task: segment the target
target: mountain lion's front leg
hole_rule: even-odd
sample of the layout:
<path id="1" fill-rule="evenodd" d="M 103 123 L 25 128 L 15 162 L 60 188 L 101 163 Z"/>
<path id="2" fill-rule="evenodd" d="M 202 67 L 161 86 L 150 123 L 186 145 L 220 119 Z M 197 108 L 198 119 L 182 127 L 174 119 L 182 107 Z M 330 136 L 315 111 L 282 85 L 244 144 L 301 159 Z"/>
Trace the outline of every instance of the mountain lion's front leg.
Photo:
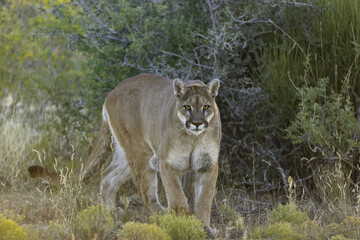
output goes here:
<path id="1" fill-rule="evenodd" d="M 197 170 L 195 174 L 195 216 L 199 219 L 204 223 L 205 227 L 210 227 L 210 217 L 212 204 L 215 188 L 218 172 L 218 165 L 217 163 L 211 167 Z"/>
<path id="2" fill-rule="evenodd" d="M 188 214 L 190 211 L 189 205 L 186 197 L 183 191 L 181 181 L 182 176 L 182 172 L 172 166 L 164 161 L 160 161 L 160 173 L 162 182 L 165 190 L 169 208 L 174 209 L 177 214 L 183 211 Z"/>

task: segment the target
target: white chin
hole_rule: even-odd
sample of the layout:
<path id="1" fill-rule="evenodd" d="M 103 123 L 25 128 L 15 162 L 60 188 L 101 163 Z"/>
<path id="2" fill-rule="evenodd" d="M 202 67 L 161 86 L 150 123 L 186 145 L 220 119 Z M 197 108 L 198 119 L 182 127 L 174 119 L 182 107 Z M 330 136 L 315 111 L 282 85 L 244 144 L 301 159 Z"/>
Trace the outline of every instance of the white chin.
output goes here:
<path id="1" fill-rule="evenodd" d="M 199 135 L 205 130 L 203 129 L 197 129 L 199 130 L 193 129 L 188 129 L 189 132 L 197 136 L 198 135 Z"/>

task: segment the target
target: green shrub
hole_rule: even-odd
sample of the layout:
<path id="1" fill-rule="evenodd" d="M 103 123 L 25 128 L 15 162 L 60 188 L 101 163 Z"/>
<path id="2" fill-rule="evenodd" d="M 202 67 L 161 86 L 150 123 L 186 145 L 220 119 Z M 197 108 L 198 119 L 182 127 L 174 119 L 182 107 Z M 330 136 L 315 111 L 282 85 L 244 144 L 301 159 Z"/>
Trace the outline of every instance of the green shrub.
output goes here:
<path id="1" fill-rule="evenodd" d="M 300 232 L 298 229 L 293 227 L 291 223 L 287 222 L 278 222 L 273 224 L 269 225 L 265 233 L 266 236 L 272 239 L 281 240 L 303 240 L 307 239 L 305 234 Z"/>
<path id="2" fill-rule="evenodd" d="M 264 239 L 265 235 L 266 229 L 262 228 L 264 227 L 256 226 L 258 227 L 255 227 L 251 230 L 250 235 L 252 239 L 256 240 L 260 240 Z"/>
<path id="3" fill-rule="evenodd" d="M 333 223 L 329 224 L 326 228 L 326 232 L 328 237 L 332 237 L 331 239 L 335 238 L 333 237 L 337 237 L 337 238 L 334 239 L 342 239 L 338 237 L 342 236 L 344 237 L 343 239 L 348 239 L 346 238 L 353 239 L 360 239 L 360 218 L 359 218 L 352 216 L 347 216 L 342 222 L 338 223 Z"/>
<path id="4" fill-rule="evenodd" d="M 50 221 L 49 224 L 48 231 L 47 229 L 46 235 L 48 239 L 55 240 L 69 239 L 69 233 L 65 227 L 57 222 L 58 221 Z"/>
<path id="5" fill-rule="evenodd" d="M 281 204 L 275 209 L 271 212 L 269 221 L 271 222 L 269 223 L 287 222 L 294 225 L 299 225 L 305 223 L 308 219 L 308 218 L 307 214 L 297 209 L 297 206 L 293 203 L 292 202 L 285 205 L 281 205 Z"/>
<path id="6" fill-rule="evenodd" d="M 335 235 L 337 236 L 333 236 L 330 240 L 351 240 L 347 238 L 342 235 Z"/>
<path id="7" fill-rule="evenodd" d="M 263 239 L 282 240 L 294 240 L 298 239 L 321 240 L 329 239 L 323 229 L 319 227 L 319 225 L 314 221 L 307 220 L 303 223 L 299 225 L 293 224 L 289 222 L 283 221 L 278 222 L 270 224 L 265 228 L 262 226 L 258 226 L 252 229 L 250 233 L 251 239 L 255 239 L 259 240 Z"/>
<path id="8" fill-rule="evenodd" d="M 307 143 L 312 149 L 320 151 L 326 160 L 328 160 L 333 157 L 338 157 L 339 153 L 343 160 L 348 160 L 347 152 L 355 147 L 359 147 L 359 142 L 353 137 L 360 133 L 359 123 L 354 115 L 355 111 L 351 102 L 349 94 L 351 86 L 348 79 L 343 80 L 343 90 L 339 93 L 332 91 L 328 94 L 329 79 L 324 78 L 319 80 L 318 84 L 314 87 L 306 87 L 299 89 L 301 102 L 299 111 L 295 119 L 287 130 L 291 139 L 294 143 Z"/>
<path id="9" fill-rule="evenodd" d="M 193 216 L 184 214 L 184 213 L 176 215 L 177 214 L 173 212 L 163 215 L 157 215 L 150 217 L 150 221 L 166 231 L 171 237 L 172 240 L 185 240 L 190 239 L 188 240 L 206 239 L 206 234 L 202 222 Z"/>
<path id="10" fill-rule="evenodd" d="M 224 199 L 221 203 L 217 204 L 216 202 L 217 209 L 219 210 L 220 217 L 222 222 L 227 225 L 226 230 L 226 237 L 231 238 L 237 238 L 241 237 L 246 229 L 245 230 L 244 218 L 230 205 L 228 200 Z"/>
<path id="11" fill-rule="evenodd" d="M 325 236 L 325 232 L 323 228 L 322 229 L 316 221 L 312 221 L 308 220 L 307 221 L 300 225 L 299 229 L 301 233 L 302 233 L 306 234 L 308 240 L 309 239 L 314 239 L 318 240 L 327 239 Z"/>
<path id="12" fill-rule="evenodd" d="M 297 91 L 303 87 L 318 87 L 323 78 L 327 78 L 327 87 L 318 97 L 317 105 L 309 104 L 309 116 L 302 116 L 308 119 L 296 119 L 306 128 L 313 129 L 302 135 L 305 142 L 304 146 L 311 146 L 312 150 L 317 152 L 316 154 L 310 153 L 308 148 L 304 147 L 299 151 L 294 151 L 290 158 L 277 155 L 277 159 L 285 159 L 286 164 L 281 166 L 291 169 L 302 169 L 298 173 L 300 179 L 313 174 L 308 171 L 303 171 L 304 167 L 300 167 L 298 159 L 316 157 L 323 153 L 319 152 L 325 147 L 325 151 L 335 151 L 330 155 L 326 154 L 326 161 L 337 157 L 336 151 L 340 147 L 345 150 L 340 153 L 350 155 L 352 151 L 342 147 L 351 144 L 350 141 L 356 139 L 354 131 L 349 131 L 348 123 L 354 120 L 354 112 L 344 107 L 338 111 L 331 112 L 323 108 L 324 111 L 318 111 L 320 106 L 326 105 L 338 108 L 327 95 L 333 92 L 340 96 L 343 84 L 341 80 L 346 76 L 349 80 L 351 87 L 349 94 L 349 99 L 358 106 L 359 101 L 360 85 L 359 77 L 360 73 L 359 54 L 360 27 L 358 13 L 360 9 L 360 1 L 315 0 L 317 1 L 305 1 L 312 7 L 283 7 L 281 13 L 276 13 L 267 19 L 274 20 L 272 25 L 277 35 L 268 42 L 261 55 L 261 64 L 259 74 L 254 79 L 269 95 L 269 104 L 274 107 L 273 111 L 278 116 L 273 118 L 273 128 L 280 127 L 277 136 L 281 136 L 285 128 L 299 116 L 298 112 L 302 112 L 303 106 L 299 106 L 301 99 L 297 97 Z M 330 196 L 320 196 L 321 198 L 330 200 L 341 197 L 335 193 Z M 323 142 L 322 146 L 312 144 L 314 140 Z M 315 118 L 319 115 L 320 119 L 309 119 L 312 115 L 312 111 Z M 357 172 L 354 168 L 352 175 L 356 179 Z M 338 145 L 333 148 L 332 142 L 338 141 Z M 287 146 L 283 148 L 288 150 L 293 146 Z M 308 169 L 319 168 L 312 166 Z M 347 111 L 346 116 L 341 113 Z M 286 146 L 282 141 L 281 146 Z M 331 129 L 327 133 L 326 128 Z M 277 5 L 274 9 L 281 7 Z M 346 118 L 351 114 L 351 118 Z M 316 191 L 321 193 L 321 189 Z M 345 137 L 352 134 L 349 138 Z M 247 138 L 246 143 L 250 142 Z M 245 134 L 248 138 L 249 134 Z"/>
<path id="13" fill-rule="evenodd" d="M 297 209 L 297 206 L 292 202 L 285 205 L 280 205 L 270 213 L 269 223 L 270 223 L 266 230 L 261 233 L 260 231 L 260 236 L 262 236 L 277 240 L 291 240 L 314 239 L 318 239 L 321 233 L 320 229 L 317 223 L 309 220 L 307 214 Z"/>
<path id="14" fill-rule="evenodd" d="M 24 218 L 24 217 L 16 213 L 12 210 L 9 210 L 5 209 L 3 213 L 0 214 L 0 216 L 3 216 L 7 218 L 8 219 L 14 220 L 15 222 L 19 224 Z"/>
<path id="15" fill-rule="evenodd" d="M 28 238 L 26 231 L 25 233 L 22 227 L 17 224 L 14 220 L 8 219 L 2 215 L 0 215 L 0 240 L 27 240 Z"/>
<path id="16" fill-rule="evenodd" d="M 351 240 L 353 239 L 349 239 L 340 234 L 334 236 L 329 240 Z"/>
<path id="17" fill-rule="evenodd" d="M 32 240 L 38 239 L 42 239 L 41 236 L 43 235 L 40 230 L 39 232 L 39 227 L 36 223 L 34 224 L 27 225 L 23 227 L 24 233 L 25 231 L 27 235 L 27 239 Z M 61 238 L 61 240 L 68 239 L 70 238 Z M 52 240 L 54 239 L 47 238 L 47 240 Z"/>
<path id="18" fill-rule="evenodd" d="M 354 239 L 347 238 L 340 234 L 338 234 L 334 236 L 329 240 L 352 240 Z"/>
<path id="19" fill-rule="evenodd" d="M 353 149 L 360 147 L 360 143 L 355 136 L 359 136 L 360 132 L 360 127 L 355 115 L 355 111 L 352 103 L 350 99 L 351 86 L 349 77 L 342 81 L 342 89 L 339 94 L 329 89 L 329 79 L 325 78 L 319 80 L 316 86 L 310 87 L 305 87 L 298 89 L 301 102 L 300 107 L 295 119 L 287 129 L 288 135 L 294 144 L 303 144 L 309 147 L 308 160 L 312 157 L 316 160 L 311 163 L 320 169 L 321 174 L 315 174 L 316 187 L 320 195 L 321 199 L 327 203 L 331 203 L 335 207 L 343 207 L 349 200 L 351 181 L 356 181 L 358 173 L 348 166 L 357 164 L 354 162 Z"/>
<path id="20" fill-rule="evenodd" d="M 165 230 L 162 229 L 158 226 L 154 224 L 150 224 L 135 222 L 128 222 L 120 232 L 119 230 L 118 236 L 120 239 L 129 240 L 135 239 L 142 240 L 171 240 L 171 237 L 167 234 Z"/>
<path id="21" fill-rule="evenodd" d="M 104 239 L 114 225 L 114 221 L 110 215 L 110 211 L 103 206 L 103 204 L 97 204 L 99 205 L 92 206 L 79 212 L 77 218 L 75 222 L 73 231 L 77 239 L 87 240 L 92 238 L 96 235 L 98 239 Z"/>

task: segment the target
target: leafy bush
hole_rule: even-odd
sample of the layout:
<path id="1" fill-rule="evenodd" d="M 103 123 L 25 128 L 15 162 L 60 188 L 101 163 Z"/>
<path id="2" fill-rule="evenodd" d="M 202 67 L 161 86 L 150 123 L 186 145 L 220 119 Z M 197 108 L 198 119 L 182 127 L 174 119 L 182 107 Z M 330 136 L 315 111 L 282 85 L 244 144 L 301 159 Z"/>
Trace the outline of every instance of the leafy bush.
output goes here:
<path id="1" fill-rule="evenodd" d="M 332 239 L 329 240 L 351 240 L 353 239 L 349 239 L 340 234 L 339 234 L 337 235 L 336 235 L 330 238 Z"/>
<path id="2" fill-rule="evenodd" d="M 19 224 L 24 218 L 24 217 L 16 213 L 12 210 L 9 210 L 5 209 L 3 213 L 0 214 L 0 216 L 3 216 L 7 218 L 8 219 L 14 220 L 15 222 Z"/>
<path id="3" fill-rule="evenodd" d="M 128 222 L 120 232 L 119 230 L 118 236 L 120 239 L 129 240 L 135 239 L 142 240 L 171 240 L 171 237 L 167 234 L 165 230 L 161 229 L 159 226 L 152 224 L 141 223 L 135 222 Z"/>
<path id="4" fill-rule="evenodd" d="M 280 204 L 277 208 L 272 211 L 270 215 L 269 222 L 272 223 L 286 222 L 295 225 L 300 225 L 304 223 L 308 220 L 308 218 L 307 214 L 299 210 L 298 210 L 297 206 L 293 203 L 289 203 L 285 205 Z"/>
<path id="5" fill-rule="evenodd" d="M 270 24 L 278 37 L 268 41 L 269 45 L 265 47 L 261 55 L 260 65 L 256 70 L 254 81 L 258 83 L 269 96 L 268 104 L 272 106 L 276 117 L 272 117 L 272 125 L 279 130 L 269 142 L 273 142 L 280 138 L 279 147 L 287 143 L 286 150 L 279 153 L 280 148 L 271 149 L 275 158 L 279 163 L 272 161 L 268 157 L 264 159 L 281 167 L 286 171 L 296 171 L 300 163 L 295 159 L 300 159 L 306 155 L 309 160 L 313 157 L 319 159 L 320 152 L 314 153 L 309 152 L 310 148 L 295 144 L 295 148 L 301 149 L 292 153 L 289 158 L 282 158 L 294 148 L 281 137 L 285 128 L 294 121 L 301 121 L 297 116 L 298 111 L 302 111 L 301 101 L 296 88 L 318 88 L 327 77 L 327 86 L 323 95 L 319 94 L 317 99 L 319 104 L 328 103 L 328 108 L 333 104 L 328 101 L 329 95 L 334 93 L 340 96 L 343 88 L 341 79 L 347 78 L 351 87 L 349 91 L 349 100 L 357 107 L 359 103 L 360 85 L 359 76 L 360 72 L 359 55 L 360 24 L 357 14 L 360 10 L 360 1 L 315 0 L 317 1 L 309 1 L 297 9 L 287 6 L 282 6 L 275 0 L 276 9 L 282 8 L 283 12 L 272 15 Z M 344 116 L 334 112 L 334 114 L 326 112 L 325 121 L 333 121 L 332 125 L 328 122 L 319 126 L 306 120 L 302 123 L 304 127 L 312 128 L 317 137 L 324 137 L 323 141 L 328 145 L 322 144 L 327 150 L 333 147 L 328 136 L 333 136 L 333 143 L 340 134 L 337 144 L 345 145 L 355 138 L 347 131 L 345 136 L 339 123 L 355 111 L 343 108 L 348 113 Z M 299 171 L 294 175 L 298 174 L 302 178 L 312 175 L 312 171 Z M 314 141 L 314 135 L 310 132 L 306 132 L 310 135 L 302 134 L 305 143 L 308 135 Z M 321 117 L 320 112 L 316 108 L 320 105 L 315 105 L 316 116 Z M 348 121 L 344 122 L 344 126 L 353 120 L 353 115 Z M 318 166 L 310 165 L 311 169 L 318 169 Z M 352 176 L 357 175 L 358 171 L 354 169 Z M 317 151 L 322 150 L 321 146 L 317 146 Z M 308 104 L 309 111 L 313 104 Z M 308 118 L 312 115 L 310 110 L 308 114 Z M 326 135 L 327 129 L 332 131 Z M 313 151 L 315 146 L 311 144 L 311 148 Z M 300 168 L 304 170 L 304 165 Z"/>
<path id="6" fill-rule="evenodd" d="M 339 93 L 332 91 L 327 95 L 328 89 L 329 79 L 324 78 L 319 80 L 318 85 L 314 87 L 305 87 L 300 89 L 301 102 L 299 108 L 296 118 L 287 129 L 290 138 L 296 143 L 307 143 L 315 152 L 320 151 L 326 160 L 329 160 L 340 155 L 343 160 L 349 160 L 348 152 L 355 147 L 359 147 L 359 143 L 353 136 L 359 136 L 360 130 L 359 123 L 354 115 L 354 110 L 353 105 L 350 100 L 349 92 L 350 88 L 348 79 L 343 80 L 343 91 Z"/>
<path id="7" fill-rule="evenodd" d="M 206 238 L 206 234 L 204 230 L 204 227 L 201 221 L 191 215 L 187 215 L 183 213 L 178 215 L 174 212 L 163 215 L 155 215 L 150 218 L 150 221 L 166 231 L 170 235 L 172 240 L 190 240 L 204 239 Z"/>
<path id="8" fill-rule="evenodd" d="M 279 222 L 269 225 L 265 233 L 266 236 L 272 239 L 281 240 L 303 240 L 307 239 L 305 234 L 301 232 L 290 223 L 288 222 Z"/>
<path id="9" fill-rule="evenodd" d="M 81 58 L 77 58 L 75 53 L 66 48 L 66 41 L 63 37 L 55 39 L 44 35 L 44 29 L 51 29 L 56 32 L 68 32 L 77 29 L 75 22 L 66 25 L 64 19 L 56 18 L 54 15 L 43 13 L 38 9 L 49 7 L 54 3 L 63 4 L 66 0 L 45 1 L 35 0 L 15 1 L 5 0 L 0 3 L 0 25 L 2 30 L 0 34 L 0 40 L 2 44 L 0 47 L 0 74 L 2 77 L 0 84 L 0 95 L 2 98 L 7 91 L 15 93 L 15 104 L 20 100 L 25 99 L 31 101 L 35 100 L 40 102 L 50 100 L 43 95 L 48 97 L 52 95 L 53 97 L 61 91 L 67 94 L 77 92 L 76 87 L 81 75 Z"/>
<path id="10" fill-rule="evenodd" d="M 96 235 L 98 239 L 104 239 L 113 227 L 114 225 L 114 221 L 110 215 L 110 211 L 103 206 L 103 204 L 97 204 L 99 205 L 92 206 L 79 212 L 75 221 L 73 230 L 76 237 L 83 240 L 87 240 L 92 238 Z"/>
<path id="11" fill-rule="evenodd" d="M 298 112 L 295 119 L 287 129 L 288 135 L 294 144 L 306 144 L 311 151 L 307 158 L 314 160 L 312 163 L 319 172 L 314 175 L 317 189 L 321 199 L 336 206 L 340 206 L 349 201 L 351 183 L 356 181 L 358 174 L 358 170 L 350 166 L 356 166 L 356 157 L 357 151 L 352 151 L 360 147 L 360 143 L 358 139 L 360 135 L 360 125 L 355 116 L 352 102 L 350 100 L 350 85 L 348 77 L 343 82 L 342 90 L 339 94 L 332 90 L 328 90 L 329 79 L 325 78 L 319 80 L 318 85 L 311 87 L 308 86 L 298 89 L 301 101 Z"/>
<path id="12" fill-rule="evenodd" d="M 39 9 L 52 8 L 53 3 L 62 4 L 69 2 L 65 0 L 46 1 L 38 0 L 29 0 L 17 1 L 5 0 L 0 2 L 0 40 L 1 44 L 0 49 L 0 98 L 11 96 L 13 101 L 9 101 L 9 110 L 13 113 L 18 106 L 23 106 L 22 111 L 31 109 L 31 111 L 26 111 L 26 115 L 35 115 L 38 121 L 34 120 L 33 127 L 37 130 L 41 129 L 47 132 L 40 139 L 41 143 L 46 143 L 35 149 L 47 151 L 50 155 L 55 155 L 59 161 L 65 158 L 72 144 L 77 146 L 76 136 L 80 136 L 84 129 L 89 130 L 87 115 L 78 113 L 84 106 L 80 85 L 82 77 L 86 75 L 86 68 L 82 68 L 83 58 L 78 54 L 67 47 L 65 36 L 67 32 L 75 31 L 78 27 L 74 20 L 71 24 L 65 24 L 66 20 Z M 55 37 L 44 34 L 44 29 L 51 30 L 53 34 L 61 32 L 61 37 Z M 50 113 L 45 110 L 49 107 L 56 109 Z M 66 12 L 72 16 L 76 8 Z M 16 162 L 20 158 L 14 157 L 12 161 Z M 27 127 L 29 119 L 23 125 Z M 51 146 L 51 151 L 48 151 L 48 146 Z M 30 116 L 23 116 L 22 120 Z M 63 154 L 58 154 L 60 150 Z M 81 132 L 75 131 L 81 129 Z"/>
<path id="13" fill-rule="evenodd" d="M 27 234 L 23 229 L 23 228 L 19 226 L 16 222 L 10 219 L 8 219 L 2 215 L 0 215 L 0 240 L 27 240 L 28 238 Z"/>
<path id="14" fill-rule="evenodd" d="M 360 218 L 352 216 L 347 216 L 342 222 L 338 223 L 333 223 L 329 224 L 326 228 L 326 231 L 327 237 L 333 237 L 330 239 L 342 239 L 338 237 L 342 236 L 345 239 L 359 239 L 360 237 Z"/>
<path id="15" fill-rule="evenodd" d="M 50 220 L 48 229 L 46 233 L 47 238 L 53 240 L 57 240 L 68 239 L 70 234 L 69 233 L 65 227 L 57 222 L 58 221 L 51 221 Z"/>
<path id="16" fill-rule="evenodd" d="M 316 222 L 309 220 L 306 213 L 300 211 L 294 203 L 292 202 L 285 205 L 280 205 L 270 213 L 269 220 L 269 224 L 266 229 L 256 228 L 252 233 L 255 239 L 263 239 L 261 237 L 279 240 L 292 240 L 319 239 L 323 239 L 323 233 L 321 229 Z"/>
<path id="17" fill-rule="evenodd" d="M 241 237 L 244 232 L 246 231 L 245 226 L 244 220 L 245 218 L 241 216 L 241 214 L 237 212 L 236 211 L 229 203 L 228 199 L 225 199 L 219 203 L 215 202 L 217 210 L 218 209 L 219 210 L 221 221 L 227 225 L 226 229 L 226 233 L 225 233 L 227 238 L 237 238 Z M 231 198 L 231 196 L 228 197 Z"/>

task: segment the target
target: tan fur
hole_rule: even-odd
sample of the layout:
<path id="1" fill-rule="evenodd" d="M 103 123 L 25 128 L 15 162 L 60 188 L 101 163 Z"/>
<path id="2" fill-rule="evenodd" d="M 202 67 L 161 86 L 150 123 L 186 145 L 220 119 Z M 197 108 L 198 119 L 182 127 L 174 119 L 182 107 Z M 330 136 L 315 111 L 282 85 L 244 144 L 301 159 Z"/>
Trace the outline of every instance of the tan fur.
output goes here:
<path id="1" fill-rule="evenodd" d="M 152 211 L 157 211 L 163 209 L 158 200 L 157 191 L 157 171 L 160 171 L 161 179 L 165 189 L 169 207 L 179 212 L 181 211 L 190 212 L 189 205 L 181 185 L 182 176 L 189 171 L 195 171 L 195 205 L 194 214 L 208 227 L 210 223 L 210 213 L 218 171 L 218 157 L 221 135 L 221 129 L 220 114 L 215 101 L 219 86 L 219 80 L 213 80 L 207 85 L 198 80 L 194 81 L 184 82 L 178 79 L 174 81 L 151 74 L 144 74 L 124 80 L 107 96 L 103 108 L 103 120 L 100 137 L 82 171 L 78 171 L 82 177 L 87 178 L 106 160 L 105 156 L 110 151 L 111 135 L 115 148 L 115 152 L 112 162 L 105 171 L 105 175 L 102 185 L 102 195 L 109 199 L 109 205 L 113 205 L 118 185 L 132 177 L 137 187 L 139 196 L 146 208 Z M 191 110 L 185 109 L 190 106 Z"/>

